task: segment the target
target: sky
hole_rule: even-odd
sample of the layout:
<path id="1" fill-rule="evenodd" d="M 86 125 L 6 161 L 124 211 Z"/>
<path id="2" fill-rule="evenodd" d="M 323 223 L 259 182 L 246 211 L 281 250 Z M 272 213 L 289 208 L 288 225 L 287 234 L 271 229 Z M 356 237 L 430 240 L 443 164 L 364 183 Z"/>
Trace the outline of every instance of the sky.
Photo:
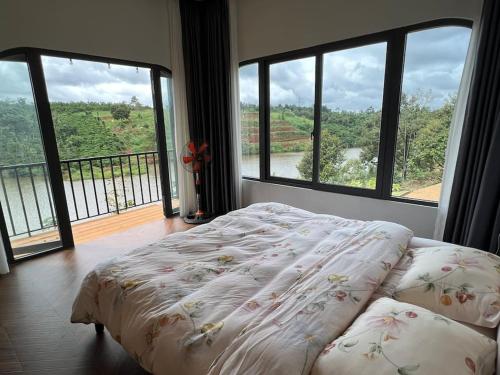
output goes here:
<path id="1" fill-rule="evenodd" d="M 150 80 L 150 69 L 112 64 L 99 63 L 81 60 L 43 56 L 42 62 L 50 101 L 67 102 L 87 101 L 106 102 L 130 102 L 131 96 L 137 96 L 141 103 L 152 106 L 152 92 Z M 32 94 L 27 67 L 25 63 L 15 62 L 0 62 L 0 99 L 16 99 L 22 97 L 32 101 Z"/>
<path id="2" fill-rule="evenodd" d="M 422 93 L 430 95 L 428 105 L 433 108 L 440 107 L 449 97 L 457 92 L 469 43 L 470 29 L 461 27 L 443 27 L 409 34 L 407 40 L 403 82 L 403 92 L 410 94 Z M 381 109 L 385 70 L 386 42 L 371 45 L 325 54 L 323 64 L 323 91 L 322 96 L 323 104 L 332 109 L 359 111 L 370 107 Z M 272 105 L 285 104 L 305 105 L 312 106 L 314 101 L 314 83 L 315 59 L 312 57 L 270 65 L 270 96 Z M 242 67 L 240 71 L 240 100 L 245 103 L 257 104 L 258 97 L 257 69 L 255 65 Z"/>
<path id="3" fill-rule="evenodd" d="M 129 102 L 132 96 L 137 96 L 142 104 L 152 105 L 152 96 L 148 69 L 78 60 L 43 56 L 42 60 L 50 101 L 80 101 Z M 429 105 L 438 108 L 449 96 L 457 91 L 468 46 L 470 29 L 461 27 L 443 27 L 409 34 L 407 42 L 403 89 L 405 93 L 432 92 Z M 378 44 L 324 54 L 323 104 L 332 109 L 353 110 L 363 110 L 370 107 L 381 109 L 386 46 L 384 42 Z M 270 65 L 271 104 L 312 105 L 314 100 L 314 81 L 315 61 L 313 57 Z M 17 62 L 0 62 L 0 99 L 16 99 L 22 97 L 32 100 L 31 88 L 26 64 Z M 240 94 L 242 102 L 258 104 L 257 67 L 253 65 L 240 68 Z"/>

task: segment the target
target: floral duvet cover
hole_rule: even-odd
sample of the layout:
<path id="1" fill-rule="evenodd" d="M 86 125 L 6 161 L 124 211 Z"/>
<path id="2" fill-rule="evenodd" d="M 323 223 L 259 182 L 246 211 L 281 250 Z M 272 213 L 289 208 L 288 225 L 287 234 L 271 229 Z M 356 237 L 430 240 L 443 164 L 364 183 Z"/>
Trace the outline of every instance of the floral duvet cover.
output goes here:
<path id="1" fill-rule="evenodd" d="M 180 233 L 173 234 L 156 243 L 101 264 L 86 276 L 74 303 L 71 321 L 77 323 L 103 323 L 114 338 L 147 370 L 155 374 L 307 374 L 324 347 L 344 332 L 403 254 L 412 236 L 411 230 L 394 223 L 348 220 L 333 216 L 316 214 L 278 203 L 259 203 L 225 215 L 208 224 Z"/>

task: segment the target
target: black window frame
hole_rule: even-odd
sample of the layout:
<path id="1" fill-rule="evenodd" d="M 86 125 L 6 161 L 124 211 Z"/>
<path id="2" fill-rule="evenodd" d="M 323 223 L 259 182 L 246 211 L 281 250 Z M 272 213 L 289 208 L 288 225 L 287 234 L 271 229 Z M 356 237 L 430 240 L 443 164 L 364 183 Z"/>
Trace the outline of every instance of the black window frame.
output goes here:
<path id="1" fill-rule="evenodd" d="M 162 189 L 162 200 L 164 216 L 168 218 L 179 214 L 179 209 L 172 209 L 171 199 L 169 167 L 168 163 L 165 128 L 160 77 L 172 78 L 172 73 L 170 69 L 158 64 L 73 52 L 31 47 L 18 47 L 0 51 L 0 60 L 26 61 L 29 70 L 35 105 L 41 133 L 51 186 L 60 235 L 61 245 L 20 258 L 14 258 L 9 236 L 1 205 L 0 206 L 0 232 L 8 262 L 12 264 L 35 258 L 56 251 L 74 248 L 74 242 L 65 193 L 56 138 L 55 137 L 52 115 L 42 63 L 42 56 L 46 56 L 136 67 L 150 69 L 150 75 L 157 145 L 159 159 L 160 181 Z"/>
<path id="2" fill-rule="evenodd" d="M 334 42 L 242 61 L 239 67 L 258 63 L 259 91 L 259 150 L 260 178 L 243 176 L 242 179 L 285 185 L 335 193 L 435 207 L 439 206 L 437 202 L 392 196 L 392 187 L 397 136 L 402 88 L 406 42 L 408 33 L 449 26 L 472 28 L 473 22 L 467 19 L 453 18 L 445 18 L 416 24 Z M 379 149 L 375 189 L 371 189 L 323 183 L 319 182 L 319 162 L 321 127 L 321 114 L 323 71 L 323 54 L 384 42 L 387 44 L 383 96 L 381 114 Z M 277 63 L 309 57 L 316 57 L 313 145 L 313 176 L 312 181 L 307 181 L 274 176 L 270 176 L 270 139 L 268 135 L 270 131 L 270 84 L 269 79 L 270 65 Z"/>

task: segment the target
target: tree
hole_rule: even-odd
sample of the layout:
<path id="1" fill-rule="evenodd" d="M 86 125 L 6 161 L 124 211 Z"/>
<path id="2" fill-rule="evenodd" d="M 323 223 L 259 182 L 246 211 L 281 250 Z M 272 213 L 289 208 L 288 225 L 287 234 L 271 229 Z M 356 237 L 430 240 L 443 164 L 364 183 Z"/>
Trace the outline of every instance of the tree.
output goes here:
<path id="1" fill-rule="evenodd" d="M 429 120 L 430 111 L 427 105 L 428 99 L 420 93 L 416 95 L 407 95 L 403 93 L 401 100 L 396 151 L 396 156 L 395 160 L 396 166 L 395 170 L 401 172 L 394 177 L 400 181 L 406 181 L 408 177 L 408 168 L 414 152 L 414 142 L 419 132 Z"/>
<path id="2" fill-rule="evenodd" d="M 415 139 L 414 154 L 409 162 L 412 177 L 418 179 L 425 179 L 439 181 L 442 175 L 445 161 L 445 156 L 448 139 L 449 130 L 456 101 L 456 95 L 448 99 L 444 106 L 436 110 L 421 129 Z"/>
<path id="3" fill-rule="evenodd" d="M 16 101 L 8 100 L 4 100 L 0 101 L 0 137 L 1 141 L 0 154 L 0 165 L 9 165 L 40 162 L 44 161 L 43 147 L 41 141 L 40 129 L 34 104 L 21 98 Z"/>
<path id="4" fill-rule="evenodd" d="M 142 105 L 137 97 L 138 96 L 132 96 L 131 100 L 130 101 L 130 106 L 135 109 L 138 109 L 142 108 Z"/>
<path id="5" fill-rule="evenodd" d="M 101 122 L 92 115 L 85 112 L 75 113 L 71 111 L 53 113 L 53 117 L 59 153 L 62 160 L 77 158 L 110 155 L 120 153 L 124 146 L 117 136 L 108 128 L 102 126 Z"/>
<path id="6" fill-rule="evenodd" d="M 124 120 L 129 119 L 130 114 L 131 110 L 130 108 L 131 107 L 126 104 L 122 103 L 123 104 L 116 104 L 112 105 L 110 111 L 112 115 L 112 117 L 116 120 Z"/>
<path id="7" fill-rule="evenodd" d="M 362 148 L 360 159 L 362 163 L 367 164 L 373 165 L 378 160 L 379 146 L 380 135 L 381 113 L 380 111 L 374 112 L 376 111 L 371 110 L 371 116 L 367 117 L 363 119 L 362 127 L 359 138 L 358 142 L 358 147 Z"/>
<path id="8" fill-rule="evenodd" d="M 426 94 L 422 93 L 418 93 L 414 95 L 408 95 L 403 93 L 401 99 L 395 157 L 395 171 L 394 178 L 395 182 L 401 183 L 419 174 L 419 170 L 412 161 L 416 156 L 421 148 L 426 147 L 423 142 L 421 133 L 424 128 L 429 127 L 435 127 L 435 125 L 429 125 L 433 120 L 438 117 L 436 111 L 431 111 L 427 104 L 430 100 L 431 93 Z M 370 122 L 364 124 L 360 142 L 362 146 L 361 160 L 366 163 L 372 162 L 377 159 L 379 146 L 378 140 L 379 138 L 380 112 L 377 117 L 376 121 Z M 419 149 L 416 142 L 418 138 L 421 139 Z M 429 137 L 428 131 L 425 137 Z M 447 141 L 447 132 L 445 136 Z"/>
<path id="9" fill-rule="evenodd" d="M 344 161 L 344 149 L 339 138 L 335 135 L 325 130 L 321 135 L 320 166 L 319 178 L 322 183 L 333 183 L 337 177 L 340 169 Z M 310 143 L 307 149 L 297 168 L 302 178 L 308 180 L 312 180 L 313 152 L 312 146 Z"/>

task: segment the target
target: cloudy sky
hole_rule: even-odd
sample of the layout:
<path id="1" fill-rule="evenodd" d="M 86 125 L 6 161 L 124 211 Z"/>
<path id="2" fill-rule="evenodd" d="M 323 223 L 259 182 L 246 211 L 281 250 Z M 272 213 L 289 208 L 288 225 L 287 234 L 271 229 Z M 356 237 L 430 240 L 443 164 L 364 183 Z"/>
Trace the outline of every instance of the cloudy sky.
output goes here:
<path id="1" fill-rule="evenodd" d="M 43 57 L 43 64 L 50 101 L 80 101 L 129 102 L 132 96 L 137 96 L 142 104 L 152 105 L 152 96 L 148 69 L 91 62 L 51 57 Z M 428 92 L 432 89 L 431 107 L 440 106 L 447 97 L 457 91 L 469 40 L 470 30 L 466 28 L 454 27 L 445 27 L 410 34 L 408 38 L 403 87 L 405 92 L 412 93 L 419 91 Z M 324 58 L 323 104 L 333 109 L 363 110 L 371 106 L 375 108 L 381 108 L 385 61 L 386 43 L 372 45 L 326 54 Z M 314 98 L 314 58 L 306 58 L 272 65 L 270 69 L 271 83 L 271 104 L 285 104 L 312 105 Z M 31 88 L 25 63 L 3 62 L 0 65 L 0 99 L 15 99 L 22 97 L 32 100 Z M 242 68 L 240 73 L 241 101 L 248 103 L 258 103 L 257 69 L 254 65 Z"/>
<path id="2" fill-rule="evenodd" d="M 152 105 L 152 96 L 149 69 L 132 67 L 112 64 L 111 65 L 80 60 L 51 57 L 43 57 L 42 59 L 49 97 L 50 101 L 57 101 L 68 102 L 72 101 L 123 102 L 129 102 L 132 96 L 137 96 L 142 104 Z M 1 62 L 0 67 L 0 99 L 15 99 L 22 97 L 32 100 L 32 96 L 26 64 L 13 62 Z"/>
<path id="3" fill-rule="evenodd" d="M 447 27 L 408 34 L 403 85 L 404 92 L 412 94 L 419 92 L 432 93 L 429 105 L 435 108 L 440 106 L 449 96 L 457 91 L 469 42 L 470 29 L 458 27 Z M 386 51 L 386 42 L 378 44 L 325 54 L 324 60 L 323 93 L 323 104 L 333 109 L 356 110 L 363 110 L 369 107 L 381 108 Z M 270 70 L 270 95 L 272 105 L 283 104 L 312 105 L 314 100 L 314 58 L 307 58 L 271 65 Z M 246 66 L 241 69 L 240 76 L 241 101 L 247 103 L 258 103 L 257 66 Z"/>

